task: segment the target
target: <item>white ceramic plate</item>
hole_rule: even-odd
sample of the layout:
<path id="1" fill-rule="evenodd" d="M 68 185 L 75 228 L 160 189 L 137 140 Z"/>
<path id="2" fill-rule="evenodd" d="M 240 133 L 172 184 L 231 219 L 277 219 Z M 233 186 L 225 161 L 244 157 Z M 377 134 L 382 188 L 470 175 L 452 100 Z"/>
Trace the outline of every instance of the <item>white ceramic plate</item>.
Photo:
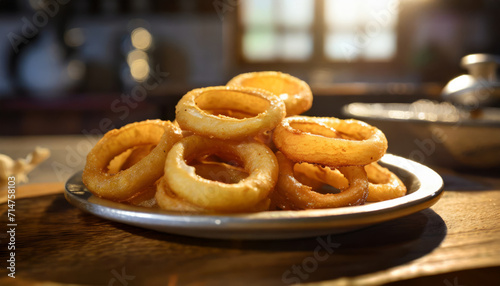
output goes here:
<path id="1" fill-rule="evenodd" d="M 346 232 L 407 215 L 427 208 L 437 202 L 440 197 L 443 186 L 443 180 L 437 173 L 425 166 L 398 156 L 387 154 L 381 159 L 381 164 L 388 168 L 401 178 L 407 187 L 408 193 L 403 197 L 391 200 L 356 206 L 318 210 L 288 211 L 271 211 L 247 214 L 225 215 L 197 215 L 169 212 L 158 209 L 139 207 L 114 202 L 93 196 L 86 188 L 82 182 L 82 173 L 78 172 L 67 181 L 65 196 L 70 203 L 80 209 L 105 219 L 163 232 L 206 238 L 235 239 L 284 239 L 316 236 L 325 234 Z"/>

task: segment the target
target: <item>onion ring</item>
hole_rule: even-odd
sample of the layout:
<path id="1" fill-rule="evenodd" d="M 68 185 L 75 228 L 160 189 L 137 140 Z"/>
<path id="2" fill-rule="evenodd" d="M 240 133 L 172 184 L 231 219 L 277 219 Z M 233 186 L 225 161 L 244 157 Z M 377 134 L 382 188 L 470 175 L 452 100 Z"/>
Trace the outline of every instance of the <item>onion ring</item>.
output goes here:
<path id="1" fill-rule="evenodd" d="M 288 116 L 300 114 L 310 109 L 312 105 L 313 97 L 310 87 L 307 83 L 295 77 L 285 73 L 273 71 L 265 71 L 263 72 L 253 72 L 240 74 L 231 79 L 227 84 L 229 86 L 240 86 L 258 88 L 267 90 L 274 94 L 284 101 L 286 108 L 286 115 Z"/>
<path id="2" fill-rule="evenodd" d="M 312 187 L 314 189 L 319 189 L 322 185 L 326 184 L 332 186 L 334 186 L 339 189 L 344 189 L 348 187 L 349 183 L 342 173 L 337 169 L 331 169 L 328 167 L 323 167 L 318 165 L 307 163 L 298 163 L 294 165 L 294 173 L 296 178 L 302 183 Z"/>
<path id="3" fill-rule="evenodd" d="M 313 163 L 334 167 L 347 166 L 365 165 L 378 160 L 384 155 L 387 148 L 387 140 L 382 131 L 361 121 L 352 119 L 346 120 L 341 120 L 336 118 L 320 117 L 295 116 L 285 118 L 275 129 L 273 133 L 273 140 L 277 148 L 293 161 Z"/>
<path id="4" fill-rule="evenodd" d="M 201 207 L 191 203 L 188 201 L 181 198 L 174 193 L 170 188 L 166 180 L 163 179 L 158 182 L 155 198 L 157 203 L 160 208 L 165 210 L 172 211 L 187 213 L 209 213 L 213 214 L 218 212 L 211 209 Z M 269 210 L 270 203 L 270 199 L 267 198 L 265 199 L 246 211 L 251 212 L 257 212 L 262 211 Z"/>
<path id="5" fill-rule="evenodd" d="M 238 183 L 240 181 L 248 177 L 248 173 L 241 169 L 227 164 L 216 162 L 204 162 L 192 166 L 196 169 L 195 170 L 196 174 L 206 179 L 223 183 L 230 184 Z"/>
<path id="6" fill-rule="evenodd" d="M 243 169 L 217 161 L 210 161 L 211 158 L 204 157 L 197 163 L 194 166 L 196 174 L 206 179 L 217 181 L 228 184 L 236 183 L 249 176 Z M 214 213 L 215 211 L 197 206 L 179 197 L 174 193 L 171 190 L 166 181 L 162 179 L 158 185 L 156 197 L 159 205 L 162 209 L 174 211 L 197 213 Z M 249 211 L 263 211 L 269 209 L 270 199 L 266 199 L 255 206 L 255 208 Z"/>
<path id="7" fill-rule="evenodd" d="M 253 141 L 236 142 L 213 139 L 194 135 L 185 138 L 174 145 L 167 156 L 165 167 L 165 177 L 170 187 L 175 194 L 195 205 L 219 211 L 236 212 L 250 209 L 265 199 L 272 190 L 277 180 L 278 174 L 278 165 L 274 154 L 266 145 Z M 230 154 L 237 157 L 237 160 L 241 160 L 244 169 L 249 175 L 237 183 L 227 184 L 206 179 L 196 174 L 194 167 L 187 165 L 186 160 L 205 154 L 213 154 L 215 153 Z"/>
<path id="8" fill-rule="evenodd" d="M 157 144 L 146 144 L 148 145 L 135 146 L 129 149 L 117 156 L 112 159 L 109 163 L 107 168 L 109 174 L 115 174 L 121 171 L 129 168 L 138 162 L 152 151 Z"/>
<path id="9" fill-rule="evenodd" d="M 279 165 L 279 176 L 275 191 L 279 193 L 282 197 L 286 197 L 291 203 L 288 207 L 296 209 L 307 209 L 330 208 L 364 204 L 368 195 L 368 183 L 366 173 L 362 166 L 357 166 L 339 167 L 338 170 L 343 174 L 349 182 L 349 187 L 342 189 L 340 193 L 321 194 L 315 191 L 310 187 L 299 182 L 294 175 L 293 168 L 295 163 L 289 159 L 282 153 L 278 151 L 276 154 Z"/>
<path id="10" fill-rule="evenodd" d="M 192 90 L 182 97 L 176 107 L 176 120 L 180 127 L 193 132 L 196 134 L 212 138 L 225 139 L 243 139 L 246 137 L 253 137 L 259 133 L 273 129 L 285 117 L 285 105 L 281 100 L 267 91 L 241 87 L 216 86 Z M 235 118 L 219 114 L 212 114 L 209 110 L 226 110 L 229 109 L 246 113 L 255 114 L 255 117 Z"/>
<path id="11" fill-rule="evenodd" d="M 375 162 L 365 166 L 365 169 L 367 173 L 369 184 L 369 194 L 367 200 L 371 202 L 382 201 L 396 198 L 401 197 L 405 195 L 407 191 L 406 187 L 400 179 L 393 173 L 388 169 L 381 166 Z"/>
<path id="12" fill-rule="evenodd" d="M 150 207 L 152 208 L 157 206 L 157 203 L 155 197 L 157 187 L 155 182 L 155 184 L 148 186 L 144 189 L 140 191 L 132 197 L 122 202 L 125 203 L 130 204 L 136 206 L 146 207 Z"/>
<path id="13" fill-rule="evenodd" d="M 82 177 L 83 182 L 92 193 L 99 197 L 117 201 L 123 201 L 129 199 L 138 192 L 151 185 L 163 175 L 163 168 L 166 156 L 172 145 L 181 139 L 181 131 L 168 121 L 154 120 L 147 120 L 145 121 L 129 124 L 119 129 L 115 129 L 108 132 L 101 138 L 88 154 L 86 163 Z M 134 165 L 127 169 L 114 174 L 109 174 L 106 170 L 111 160 L 116 156 L 135 146 L 147 145 L 156 143 L 156 147 L 146 156 Z"/>
<path id="14" fill-rule="evenodd" d="M 276 190 L 270 193 L 269 197 L 271 202 L 270 205 L 270 210 L 295 210 L 300 209 L 294 205 L 288 198 Z"/>
<path id="15" fill-rule="evenodd" d="M 215 109 L 207 110 L 203 109 L 207 112 L 213 115 L 219 116 L 232 117 L 230 118 L 242 119 L 254 117 L 257 114 L 253 113 L 249 113 L 242 111 L 230 109 Z"/>
<path id="16" fill-rule="evenodd" d="M 214 211 L 201 207 L 197 206 L 179 197 L 174 193 L 173 193 L 165 179 L 161 179 L 158 184 L 155 196 L 158 206 L 162 209 L 166 210 L 179 212 L 200 213 L 209 213 Z"/>

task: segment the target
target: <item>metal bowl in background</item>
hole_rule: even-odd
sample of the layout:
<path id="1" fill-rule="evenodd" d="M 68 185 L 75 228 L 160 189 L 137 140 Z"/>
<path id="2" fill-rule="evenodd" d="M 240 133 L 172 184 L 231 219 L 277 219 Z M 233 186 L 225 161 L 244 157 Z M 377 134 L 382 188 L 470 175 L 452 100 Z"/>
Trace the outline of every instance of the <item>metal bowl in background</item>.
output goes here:
<path id="1" fill-rule="evenodd" d="M 444 88 L 442 92 L 442 97 L 445 101 L 450 102 L 456 105 L 465 107 L 469 109 L 475 109 L 485 107 L 498 106 L 500 103 L 500 82 L 497 78 L 496 72 L 497 68 L 500 63 L 500 56 L 488 54 L 471 54 L 463 57 L 461 61 L 461 66 L 469 71 L 469 74 L 461 75 L 451 80 Z"/>
<path id="2" fill-rule="evenodd" d="M 352 103 L 344 106 L 343 113 L 345 117 L 359 119 L 376 126 L 384 132 L 389 142 L 388 152 L 408 158 L 423 164 L 450 167 L 455 169 L 466 168 L 482 169 L 500 167 L 500 108 L 484 108 L 480 110 L 471 112 L 454 106 L 447 102 L 440 103 L 427 100 L 420 100 L 410 104 L 402 103 Z"/>

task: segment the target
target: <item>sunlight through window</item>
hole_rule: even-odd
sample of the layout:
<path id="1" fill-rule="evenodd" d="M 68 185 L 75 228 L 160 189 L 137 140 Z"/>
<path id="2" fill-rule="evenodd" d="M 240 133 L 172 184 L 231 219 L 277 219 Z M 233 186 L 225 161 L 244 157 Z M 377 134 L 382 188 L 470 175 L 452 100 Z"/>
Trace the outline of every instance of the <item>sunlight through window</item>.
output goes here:
<path id="1" fill-rule="evenodd" d="M 314 19 L 314 1 L 306 0 L 245 0 L 241 2 L 241 21 L 244 28 L 242 40 L 242 48 L 243 55 L 247 60 L 254 61 L 268 61 L 279 60 L 304 61 L 310 58 L 312 54 L 313 46 L 312 27 Z"/>
<path id="2" fill-rule="evenodd" d="M 398 19 L 398 8 L 399 0 L 358 0 L 354 1 L 336 0 L 242 0 L 240 4 L 240 22 L 242 26 L 242 55 L 246 60 L 257 62 L 284 61 L 308 61 L 313 57 L 313 53 L 323 53 L 315 58 L 333 61 L 387 61 L 392 59 L 397 51 L 397 42 L 396 31 Z M 320 34 L 315 33 L 314 27 L 323 26 L 324 33 Z M 322 49 L 314 49 L 314 45 L 323 45 Z M 324 10 L 315 9 L 318 3 Z"/>
<path id="3" fill-rule="evenodd" d="M 396 29 L 398 10 L 397 0 L 358 0 L 354 1 L 334 0 L 325 0 L 324 16 L 325 20 L 326 28 L 325 53 L 328 58 L 341 61 L 349 61 L 361 59 L 368 60 L 388 60 L 395 56 L 396 50 Z"/>

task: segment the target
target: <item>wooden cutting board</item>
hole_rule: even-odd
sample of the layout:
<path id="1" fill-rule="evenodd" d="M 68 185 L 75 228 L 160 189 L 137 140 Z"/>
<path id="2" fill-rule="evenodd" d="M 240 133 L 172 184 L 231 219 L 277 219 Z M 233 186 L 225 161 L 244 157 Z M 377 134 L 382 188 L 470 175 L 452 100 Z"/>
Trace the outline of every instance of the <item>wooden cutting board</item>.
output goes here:
<path id="1" fill-rule="evenodd" d="M 16 186 L 15 190 L 16 200 L 25 198 L 41 196 L 60 193 L 64 193 L 64 183 L 60 182 L 53 182 L 49 183 L 43 183 L 31 184 Z M 0 204 L 6 203 L 8 199 L 7 194 L 7 189 L 2 189 L 0 192 Z"/>

